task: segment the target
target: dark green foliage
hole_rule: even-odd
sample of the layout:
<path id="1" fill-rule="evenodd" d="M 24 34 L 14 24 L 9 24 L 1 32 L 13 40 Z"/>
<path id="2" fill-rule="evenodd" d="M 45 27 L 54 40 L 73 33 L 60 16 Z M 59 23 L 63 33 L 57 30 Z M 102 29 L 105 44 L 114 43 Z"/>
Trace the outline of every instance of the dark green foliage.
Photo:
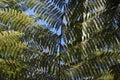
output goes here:
<path id="1" fill-rule="evenodd" d="M 78 79 L 87 80 L 99 80 L 103 79 L 112 80 L 120 80 L 119 74 L 120 70 L 119 68 L 120 60 L 120 0 L 0 0 L 0 64 L 1 62 L 0 71 L 0 79 L 3 80 L 80 80 Z M 40 20 L 44 20 L 42 21 L 45 22 L 45 26 L 39 23 Z M 29 15 L 28 12 L 29 10 L 33 10 L 34 14 L 29 12 Z"/>

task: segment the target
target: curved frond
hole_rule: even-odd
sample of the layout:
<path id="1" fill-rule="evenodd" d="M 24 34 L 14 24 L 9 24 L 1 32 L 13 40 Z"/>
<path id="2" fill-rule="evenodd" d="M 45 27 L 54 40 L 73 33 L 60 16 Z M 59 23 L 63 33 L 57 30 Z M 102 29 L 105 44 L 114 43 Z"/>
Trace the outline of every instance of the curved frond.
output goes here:
<path id="1" fill-rule="evenodd" d="M 118 64 L 119 64 L 119 58 L 120 56 L 112 57 L 107 57 L 107 56 L 103 58 L 99 57 L 97 57 L 87 61 L 82 61 L 78 64 L 74 65 L 69 65 L 71 66 L 63 65 L 66 66 L 67 69 L 66 70 L 64 66 L 61 70 L 61 74 L 64 74 L 60 76 L 62 77 L 60 78 L 65 79 L 70 78 L 68 77 L 65 78 L 63 77 L 68 75 L 68 74 L 73 76 L 69 76 L 72 77 L 75 79 L 79 79 L 77 78 L 84 79 L 95 79 L 95 78 L 105 74 L 108 74 L 110 69 L 110 65 L 111 66 Z M 63 72 L 64 70 L 68 73 L 67 74 Z"/>
<path id="2" fill-rule="evenodd" d="M 79 22 L 78 24 L 78 21 L 75 25 L 81 29 L 78 31 L 82 31 L 82 39 L 80 43 L 80 40 L 78 44 L 81 49 L 82 51 L 83 49 L 82 54 L 87 57 L 89 56 L 87 55 L 91 55 L 95 53 L 94 52 L 98 50 L 102 51 L 100 50 L 105 50 L 106 48 L 106 50 L 110 49 L 111 50 L 115 50 L 116 48 L 116 51 L 119 50 L 119 44 L 120 36 L 119 38 L 118 33 L 120 32 L 119 30 L 119 26 L 116 30 L 116 26 L 120 25 L 119 24 L 119 19 L 116 18 L 119 17 L 119 12 L 116 13 L 118 5 L 110 6 L 108 5 L 111 5 L 110 4 L 106 5 L 106 7 L 109 6 L 109 8 L 106 10 L 104 10 L 104 9 L 100 11 L 95 13 L 96 14 L 89 15 L 89 16 L 88 18 L 86 14 L 85 13 L 86 17 L 83 16 L 83 22 Z M 79 35 L 75 37 L 77 41 L 77 37 L 79 37 Z M 93 5 L 88 5 L 88 7 L 92 8 L 89 6 L 92 6 Z M 85 3 L 90 3 L 89 1 Z M 116 19 L 116 21 L 113 20 Z M 114 4 L 116 3 L 115 1 Z M 107 2 L 105 3 L 107 4 Z M 91 10 L 93 9 L 89 9 Z M 117 21 L 117 25 L 116 23 Z M 115 17 L 116 16 L 118 17 Z"/>
<path id="3" fill-rule="evenodd" d="M 29 0 L 23 0 L 28 7 L 33 8 L 34 8 L 34 12 L 38 14 L 39 18 L 40 18 L 48 23 L 49 26 L 53 28 L 54 27 L 58 30 L 60 26 L 60 25 L 64 24 L 62 22 L 62 19 L 63 13 L 61 9 L 56 7 L 56 3 L 55 5 L 52 1 L 40 0 L 42 1 L 32 0 L 33 1 Z"/>
<path id="4" fill-rule="evenodd" d="M 27 27 L 31 28 L 34 24 L 35 27 L 39 25 L 36 23 L 35 22 L 35 21 L 30 18 L 29 19 L 29 15 L 28 17 L 25 13 L 18 11 L 17 11 L 13 9 L 9 9 L 5 8 L 6 9 L 0 9 L 0 21 L 4 24 L 10 26 L 10 28 L 14 28 L 12 29 L 21 31 L 26 30 Z M 39 28 L 41 28 L 40 25 Z M 19 25 L 18 23 L 19 21 Z"/>
<path id="5" fill-rule="evenodd" d="M 2 31 L 0 34 L 0 51 L 1 55 L 0 53 L 1 57 L 5 58 L 6 56 L 6 59 L 12 57 L 12 58 L 16 58 L 18 56 L 18 52 L 20 54 L 22 54 L 24 53 L 24 49 L 28 47 L 24 44 L 20 42 L 19 41 L 19 37 L 23 34 L 18 32 L 12 31 Z"/>

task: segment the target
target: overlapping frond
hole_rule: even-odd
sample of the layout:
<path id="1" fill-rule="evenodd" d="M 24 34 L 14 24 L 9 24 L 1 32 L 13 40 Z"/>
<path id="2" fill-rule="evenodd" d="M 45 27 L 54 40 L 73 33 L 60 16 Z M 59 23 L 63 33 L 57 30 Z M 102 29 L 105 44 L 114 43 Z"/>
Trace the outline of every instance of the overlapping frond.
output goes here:
<path id="1" fill-rule="evenodd" d="M 0 34 L 0 62 L 1 64 L 0 69 L 1 73 L 0 75 L 0 79 L 5 78 L 6 75 L 6 79 L 10 79 L 15 77 L 16 74 L 20 72 L 24 67 L 25 69 L 25 64 L 20 61 L 20 59 L 21 55 L 25 54 L 27 49 L 27 46 L 23 43 L 19 41 L 20 37 L 24 34 L 16 31 L 1 31 Z"/>
<path id="2" fill-rule="evenodd" d="M 63 14 L 61 9 L 55 6 L 57 5 L 55 4 L 51 1 L 41 0 L 42 1 L 32 0 L 33 1 L 29 0 L 23 0 L 28 7 L 32 9 L 33 8 L 34 8 L 34 12 L 39 15 L 38 16 L 38 17 L 43 20 L 47 22 L 49 25 L 48 27 L 53 27 L 51 28 L 56 27 L 54 28 L 59 29 L 60 25 L 64 24 L 62 22 L 62 18 Z"/>
<path id="3" fill-rule="evenodd" d="M 96 56 L 99 57 L 102 55 L 104 55 L 101 57 L 107 57 L 107 56 L 111 57 L 113 54 L 118 55 L 119 55 L 120 40 L 119 33 L 120 32 L 119 28 L 120 20 L 117 18 L 120 16 L 119 11 L 119 3 L 116 2 L 118 1 L 113 1 L 113 3 L 109 3 L 107 0 L 95 1 L 92 0 L 90 1 L 85 0 L 87 1 L 84 1 L 82 6 L 81 5 L 78 5 L 76 9 L 83 10 L 82 13 L 79 10 L 79 12 L 73 13 L 77 15 L 76 16 L 76 19 L 74 16 L 73 21 L 74 19 L 73 23 L 70 24 L 70 27 L 74 26 L 74 28 L 77 28 L 75 39 L 76 39 L 75 42 L 77 41 L 78 42 L 74 45 L 74 43 L 73 41 L 73 44 L 66 44 L 68 45 L 66 47 L 70 50 L 68 50 L 67 54 L 62 55 L 62 59 L 61 61 L 66 65 L 74 65 L 78 64 L 80 66 L 79 62 L 82 63 L 84 63 L 84 59 L 85 60 L 91 61 L 91 59 L 97 60 L 101 60 L 97 58 L 95 58 Z M 95 75 L 95 77 L 97 77 L 99 72 L 97 71 L 95 67 L 93 69 L 95 69 L 89 72 L 91 73 L 86 73 L 90 70 L 89 69 L 87 70 L 87 66 L 82 72 L 82 68 L 80 68 L 80 67 L 75 70 L 73 68 L 73 71 L 68 71 L 69 70 L 68 68 L 70 67 L 67 67 L 67 69 L 66 74 L 62 75 L 63 76 L 67 78 L 70 79 L 86 79 L 90 77 L 90 79 L 93 79 L 93 75 L 91 72 L 93 71 L 94 74 L 95 71 L 97 75 Z M 110 60 L 106 60 L 103 62 L 100 63 L 103 64 L 105 63 L 107 66 L 107 61 L 111 61 Z M 82 36 L 76 35 L 78 34 L 78 30 L 80 34 L 82 31 Z M 112 67 L 112 63 L 111 62 L 108 66 L 109 69 L 111 65 Z M 88 68 L 90 68 L 91 69 L 92 64 L 90 67 L 89 65 Z M 77 3 L 78 2 L 77 0 L 76 5 L 81 3 Z M 118 63 L 113 65 L 117 65 L 119 62 L 118 60 Z M 87 62 L 86 66 L 90 64 L 89 63 L 88 64 Z M 98 63 L 99 65 L 99 62 L 96 62 L 96 64 Z M 81 67 L 82 67 L 86 67 L 81 65 Z M 81 6 L 82 9 L 79 8 L 81 7 L 78 6 Z M 72 23 L 72 19 L 70 19 L 71 21 Z M 81 37 L 81 41 L 79 40 Z M 120 58 L 114 57 L 118 59 Z M 73 14 L 70 15 L 71 17 Z M 77 14 L 75 13 L 78 13 L 78 16 Z M 94 60 L 93 64 L 95 62 Z M 101 65 L 98 66 L 101 67 Z M 74 76 L 74 77 L 71 76 L 75 75 Z M 65 79 L 63 77 L 61 78 Z M 84 73 L 84 72 L 85 72 L 85 76 Z M 93 63 L 90 63 L 91 64 Z M 73 75 L 72 73 L 73 72 Z M 82 73 L 79 73 L 80 72 Z M 102 73 L 101 74 L 102 76 Z M 81 78 L 80 77 L 81 75 Z"/>
<path id="4" fill-rule="evenodd" d="M 23 77 L 22 79 L 30 79 L 28 78 L 34 79 L 46 78 L 47 79 L 51 78 L 52 79 L 57 79 L 55 78 L 59 79 L 55 76 L 56 74 L 56 70 L 57 72 L 59 71 L 59 67 L 57 61 L 58 63 L 59 58 L 58 57 L 60 56 L 54 55 L 42 54 L 37 51 L 37 49 L 32 48 L 21 42 L 19 42 L 19 37 L 23 34 L 15 31 L 2 31 L 0 35 L 0 53 L 1 61 L 3 64 L 4 65 L 0 67 L 0 70 L 2 70 L 1 77 L 2 79 L 2 76 L 6 76 L 6 78 L 6 79 L 8 78 L 9 79 L 13 78 L 14 79 L 18 77 L 18 79 L 21 75 Z M 7 70 L 7 72 L 5 72 L 3 71 Z M 22 72 L 20 71 L 24 70 L 24 72 Z M 29 77 L 27 78 L 26 77 L 27 75 Z M 28 73 L 31 72 L 30 74 Z M 5 75 L 9 75 L 7 76 Z M 49 75 L 51 76 L 48 76 Z"/>
<path id="5" fill-rule="evenodd" d="M 0 20 L 3 24 L 10 26 L 10 30 L 11 29 L 22 31 L 26 31 L 26 30 L 29 26 L 29 28 L 33 27 L 31 28 L 37 27 L 37 28 L 43 28 L 39 26 L 39 27 L 38 26 L 37 22 L 36 24 L 35 21 L 30 18 L 29 17 L 29 16 L 22 12 L 14 10 L 15 9 L 10 9 L 4 8 L 6 9 L 0 9 L 0 17 L 1 15 Z"/>
<path id="6" fill-rule="evenodd" d="M 82 33 L 83 36 L 80 37 L 80 35 L 78 35 L 74 38 L 79 38 L 75 40 L 77 40 L 81 38 L 82 40 L 76 43 L 80 45 L 79 46 L 80 48 L 78 48 L 82 51 L 82 55 L 83 53 L 84 57 L 88 57 L 89 54 L 90 56 L 96 52 L 97 50 L 100 51 L 105 50 L 109 51 L 110 50 L 115 50 L 115 48 L 117 52 L 119 50 L 118 45 L 119 47 L 120 38 L 117 33 L 119 33 L 119 28 L 116 29 L 115 27 L 114 18 L 115 14 L 116 16 L 116 12 L 115 12 L 117 8 L 111 8 L 104 12 L 100 11 L 99 13 L 94 14 L 94 16 L 86 18 L 86 20 L 82 22 L 77 23 L 79 22 L 77 22 L 76 26 L 78 30 L 79 31 L 82 31 Z M 119 24 L 119 20 L 117 18 L 116 23 L 117 21 L 117 25 Z M 79 47 L 77 46 L 75 46 L 72 50 L 75 51 L 73 50 L 75 47 Z M 119 17 L 118 14 L 117 17 Z M 76 33 L 78 33 L 77 31 Z M 78 32 L 80 33 L 81 33 L 81 32 Z"/>
<path id="7" fill-rule="evenodd" d="M 105 56 L 105 54 L 103 58 L 103 56 L 90 59 L 85 61 L 86 60 L 79 62 L 81 63 L 79 63 L 72 65 L 68 66 L 70 65 L 63 65 L 63 68 L 61 68 L 61 74 L 64 74 L 60 76 L 62 77 L 60 78 L 64 79 L 68 79 L 67 78 L 69 79 L 70 77 L 72 78 L 73 76 L 73 79 L 80 79 L 78 78 L 83 79 L 95 79 L 103 75 L 110 73 L 111 69 L 110 70 L 110 66 L 113 66 L 119 64 L 119 56 L 120 58 L 119 54 L 116 56 Z M 70 76 L 65 78 L 64 76 L 67 76 L 68 74 L 72 76 Z M 67 73 L 64 73 L 64 69 L 65 71 Z"/>
<path id="8" fill-rule="evenodd" d="M 7 58 L 13 57 L 11 58 L 17 58 L 18 56 L 18 54 L 23 54 L 24 53 L 24 49 L 28 47 L 24 44 L 20 42 L 19 43 L 19 38 L 22 34 L 23 33 L 12 31 L 2 31 L 0 34 L 0 45 L 1 43 L 0 47 L 0 51 L 1 55 L 0 53 L 1 57 L 8 59 Z"/>
<path id="9" fill-rule="evenodd" d="M 0 62 L 7 63 L 3 66 L 0 66 L 0 70 L 2 70 L 3 74 L 5 70 L 8 70 L 7 74 L 13 75 L 14 69 L 21 73 L 16 78 L 22 75 L 24 79 L 31 79 L 54 80 L 60 79 L 63 80 L 94 79 L 118 79 L 119 74 L 115 71 L 118 70 L 119 72 L 120 56 L 120 33 L 120 4 L 118 0 L 109 0 L 111 1 L 105 0 L 20 0 L 0 0 L 0 33 L 1 31 L 0 38 L 0 58 L 1 56 Z M 31 17 L 31 15 L 27 15 L 22 8 L 28 8 L 34 10 L 35 16 Z M 49 29 L 40 26 L 39 22 L 35 21 L 33 17 L 35 17 L 40 20 L 44 20 Z M 19 43 L 19 37 L 21 31 L 24 35 Z M 27 68 L 19 67 L 24 66 L 23 62 Z M 9 68 L 7 65 L 11 65 L 13 67 Z M 13 60 L 14 59 L 18 60 L 18 63 Z M 24 68 L 24 73 L 20 72 Z M 51 32 L 50 28 L 55 30 Z M 10 69 L 12 69 L 11 73 L 9 73 Z M 57 30 L 58 34 L 54 32 Z M 17 4 L 14 7 L 13 4 Z M 18 30 L 20 32 L 14 32 Z M 7 29 L 9 31 L 4 31 Z M 3 71 L 2 69 L 5 67 L 5 68 Z M 18 74 L 16 71 L 16 75 Z"/>
<path id="10" fill-rule="evenodd" d="M 59 63 L 58 65 L 59 59 L 59 55 L 55 55 L 43 54 L 35 54 L 37 55 L 34 54 L 30 55 L 26 54 L 26 55 L 28 59 L 25 60 L 25 61 L 28 66 L 28 74 L 30 70 L 31 73 L 29 74 L 29 78 L 34 79 L 42 79 L 40 78 L 48 80 L 49 79 L 55 79 L 55 80 L 59 79 L 59 70 L 60 72 L 59 67 Z"/>
<path id="11" fill-rule="evenodd" d="M 0 69 L 1 73 L 0 74 L 0 79 L 12 79 L 19 78 L 20 80 L 20 76 L 23 77 L 22 75 L 25 75 L 24 71 L 23 74 L 21 71 L 25 69 L 26 69 L 26 65 L 20 61 L 11 59 L 7 59 L 7 60 L 3 58 L 0 58 L 0 65 L 1 63 Z M 23 79 L 22 77 L 21 79 Z M 19 74 L 18 75 L 18 73 L 19 73 Z"/>
<path id="12" fill-rule="evenodd" d="M 18 11 L 13 9 L 9 9 L 5 8 L 6 9 L 0 9 L 0 22 L 4 27 L 5 29 L 9 30 L 13 30 L 21 32 L 22 32 L 26 35 L 24 35 L 25 41 L 26 43 L 29 39 L 30 41 L 32 37 L 33 38 L 35 34 L 39 34 L 43 29 L 43 27 L 39 26 L 38 23 L 36 23 L 32 18 L 28 18 L 30 17 L 23 12 Z"/>

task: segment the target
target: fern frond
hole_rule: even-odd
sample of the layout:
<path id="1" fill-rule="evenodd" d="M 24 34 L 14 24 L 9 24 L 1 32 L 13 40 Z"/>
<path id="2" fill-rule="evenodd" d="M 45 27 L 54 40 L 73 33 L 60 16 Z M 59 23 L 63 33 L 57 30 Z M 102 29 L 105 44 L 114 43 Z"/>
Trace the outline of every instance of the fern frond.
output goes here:
<path id="1" fill-rule="evenodd" d="M 41 1 L 31 0 L 33 1 L 29 0 L 23 0 L 25 3 L 29 8 L 33 8 L 35 12 L 35 13 L 39 14 L 39 19 L 40 17 L 43 21 L 44 20 L 48 23 L 51 28 L 53 28 L 53 27 L 57 29 L 58 30 L 60 26 L 60 25 L 64 24 L 62 22 L 62 15 L 63 15 L 62 11 L 58 8 L 57 8 L 55 3 L 54 5 L 52 1 Z"/>
<path id="2" fill-rule="evenodd" d="M 114 80 L 114 75 L 112 74 L 107 74 L 103 75 L 97 78 L 96 80 L 101 80 L 105 79 L 110 80 Z"/>
<path id="3" fill-rule="evenodd" d="M 120 40 L 120 36 L 119 38 L 118 33 L 120 32 L 119 30 L 119 26 L 116 30 L 115 25 L 115 23 L 118 27 L 119 23 L 119 19 L 117 17 L 120 17 L 119 16 L 119 11 L 116 13 L 118 5 L 114 5 L 114 6 L 115 7 L 111 6 L 108 6 L 110 7 L 106 9 L 108 10 L 103 10 L 95 13 L 95 14 L 90 15 L 89 17 L 84 17 L 83 15 L 83 22 L 80 21 L 80 22 L 75 23 L 76 27 L 75 28 L 77 27 L 82 28 L 78 31 L 82 31 L 82 36 L 83 34 L 81 42 L 79 41 L 76 47 L 79 47 L 77 46 L 78 44 L 79 46 L 80 48 L 79 49 L 83 52 L 81 52 L 84 57 L 86 56 L 87 57 L 91 57 L 91 55 L 93 55 L 95 51 L 99 50 L 100 51 L 107 49 L 106 50 L 106 51 L 113 50 L 115 52 L 119 50 L 119 47 L 118 49 L 120 42 L 119 44 Z M 76 41 L 79 40 L 76 38 L 80 36 L 79 35 L 75 37 Z M 87 6 L 91 8 L 90 5 L 87 5 Z M 89 1 L 85 3 L 90 3 L 90 1 Z M 69 50 L 69 46 L 67 46 L 68 48 Z M 98 1 L 97 5 L 99 3 Z M 113 3 L 115 4 L 117 2 Z M 73 50 L 75 48 L 74 46 Z M 107 4 L 110 5 L 112 4 Z M 116 19 L 115 21 L 113 20 Z M 114 16 L 118 16 L 116 17 Z M 117 21 L 117 25 L 116 23 Z M 76 33 L 78 33 L 77 31 Z M 107 21 L 109 22 L 106 22 Z"/>
<path id="4" fill-rule="evenodd" d="M 0 22 L 6 26 L 5 28 L 9 30 L 13 30 L 23 32 L 25 35 L 25 39 L 28 40 L 29 39 L 39 32 L 40 33 L 44 28 L 40 26 L 39 25 L 39 24 L 35 22 L 32 18 L 28 18 L 30 17 L 23 12 L 18 11 L 13 9 L 9 9 L 5 8 L 6 9 L 0 9 Z"/>
<path id="5" fill-rule="evenodd" d="M 77 78 L 84 79 L 93 79 L 102 75 L 109 73 L 109 70 L 111 66 L 119 64 L 119 59 L 120 55 L 117 57 L 107 57 L 107 56 L 103 58 L 98 57 L 87 61 L 82 61 L 78 64 L 69 66 L 65 65 L 63 66 L 66 66 L 67 69 L 64 68 L 66 67 L 61 68 L 61 74 L 62 74 L 64 75 L 61 75 L 61 78 L 64 79 L 66 79 L 63 77 L 69 75 L 67 74 L 72 75 L 71 77 L 70 75 L 71 79 L 73 77 L 73 79 L 79 79 Z M 65 73 L 64 73 L 64 69 L 67 73 L 68 74 Z"/>
<path id="6" fill-rule="evenodd" d="M 50 2 L 56 5 L 57 8 L 61 9 L 67 4 L 65 3 L 69 1 L 61 0 L 53 0 L 51 1 L 47 0 L 43 0 L 46 2 Z"/>
<path id="7" fill-rule="evenodd" d="M 8 8 L 8 7 L 12 9 L 20 10 L 20 6 L 18 2 L 18 0 L 1 0 L 0 3 L 0 8 Z"/>
<path id="8" fill-rule="evenodd" d="M 13 42 L 11 41 L 12 39 L 15 40 L 19 38 L 19 37 L 23 35 L 24 34 L 16 31 L 2 31 L 0 34 L 0 41 L 4 41 L 5 39 L 9 41 L 7 42 Z M 10 41 L 10 39 L 11 39 L 11 40 Z"/>
<path id="9" fill-rule="evenodd" d="M 59 70 L 59 66 L 58 62 L 59 60 L 59 55 L 53 54 L 55 55 L 51 54 L 53 55 L 45 53 L 42 54 L 40 53 L 36 50 L 32 49 L 28 49 L 27 52 L 28 53 L 22 54 L 25 56 L 22 56 L 22 61 L 27 65 L 27 69 L 26 73 L 27 77 L 28 75 L 27 80 L 28 78 L 33 79 L 41 79 L 39 78 L 48 79 L 59 79 L 58 76 L 59 72 L 58 74 Z M 28 73 L 31 72 L 30 74 Z M 49 75 L 51 76 L 48 76 Z"/>
<path id="10" fill-rule="evenodd" d="M 26 31 L 26 30 L 29 26 L 29 28 L 33 27 L 32 28 L 37 27 L 38 29 L 41 28 L 43 27 L 41 27 L 36 23 L 35 22 L 33 19 L 29 18 L 30 17 L 23 12 L 17 11 L 13 9 L 9 9 L 5 8 L 6 9 L 0 9 L 0 20 L 2 23 L 7 25 L 10 26 L 11 30 L 13 27 L 14 30 L 18 30 L 22 32 L 22 31 Z M 18 23 L 19 21 L 19 25 Z M 33 26 L 34 24 L 34 27 Z"/>
<path id="11" fill-rule="evenodd" d="M 1 71 L 0 76 L 1 79 L 5 77 L 5 79 L 12 79 L 10 78 L 14 79 L 18 77 L 20 78 L 20 76 L 24 76 L 25 74 L 25 72 L 21 72 L 22 70 L 26 71 L 24 70 L 28 68 L 27 67 L 22 61 L 17 60 L 7 59 L 7 60 L 3 58 L 0 58 L 0 64 L 1 62 L 0 71 Z"/>
<path id="12" fill-rule="evenodd" d="M 24 44 L 20 42 L 19 41 L 20 36 L 24 35 L 22 34 L 24 33 L 21 33 L 13 31 L 2 31 L 0 34 L 0 53 L 2 54 L 0 54 L 2 57 L 6 57 L 6 59 L 12 57 L 12 58 L 16 58 L 18 56 L 18 52 L 19 54 L 23 54 L 25 48 L 26 50 L 27 46 Z"/>
<path id="13" fill-rule="evenodd" d="M 0 70 L 1 72 L 0 77 L 2 80 L 3 76 L 6 76 L 6 78 L 7 80 L 7 78 L 11 79 L 13 76 L 14 75 L 15 77 L 16 73 L 18 73 L 24 68 L 26 68 L 24 63 L 21 62 L 21 57 L 20 59 L 21 55 L 22 55 L 26 53 L 27 46 L 19 41 L 20 37 L 24 36 L 22 35 L 24 34 L 16 31 L 1 31 L 0 34 L 0 64 L 1 62 Z M 8 75 L 7 77 L 6 75 Z"/>

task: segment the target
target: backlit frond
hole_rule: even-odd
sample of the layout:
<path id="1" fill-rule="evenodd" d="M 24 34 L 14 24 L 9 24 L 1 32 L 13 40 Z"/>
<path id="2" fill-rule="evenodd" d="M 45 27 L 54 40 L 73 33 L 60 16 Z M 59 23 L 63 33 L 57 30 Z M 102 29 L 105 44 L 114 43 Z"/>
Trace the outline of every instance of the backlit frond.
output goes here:
<path id="1" fill-rule="evenodd" d="M 28 7 L 33 8 L 34 8 L 35 14 L 36 12 L 39 16 L 39 18 L 40 18 L 48 23 L 50 26 L 51 27 L 53 28 L 54 27 L 57 29 L 59 29 L 60 25 L 64 24 L 62 22 L 62 17 L 63 13 L 61 9 L 56 7 L 56 4 L 52 3 L 54 2 L 43 0 L 39 1 L 35 0 L 30 1 L 32 0 L 23 0 Z"/>

